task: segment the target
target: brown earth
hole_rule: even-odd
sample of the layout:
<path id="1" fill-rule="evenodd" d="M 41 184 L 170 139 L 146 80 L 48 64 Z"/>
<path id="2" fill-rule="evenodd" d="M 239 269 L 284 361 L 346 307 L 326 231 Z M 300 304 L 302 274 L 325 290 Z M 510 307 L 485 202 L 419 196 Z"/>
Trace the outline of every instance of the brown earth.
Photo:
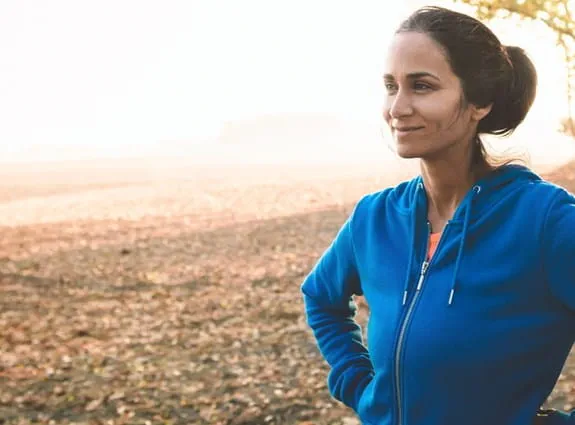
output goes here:
<path id="1" fill-rule="evenodd" d="M 295 179 L 274 169 L 274 178 L 264 183 L 256 171 L 225 175 L 221 172 L 185 178 L 122 179 L 71 183 L 65 176 L 60 182 L 26 183 L 0 186 L 0 231 L 0 424 L 301 424 L 358 424 L 352 412 L 330 398 L 326 388 L 327 368 L 304 321 L 299 285 L 350 211 L 354 202 L 364 193 L 390 185 L 409 176 L 413 169 L 386 175 L 357 172 L 339 177 L 335 170 L 305 174 L 301 169 Z M 549 401 L 550 406 L 570 410 L 575 403 L 575 360 L 572 355 Z M 575 192 L 575 162 L 549 174 L 550 178 Z M 361 310 L 357 320 L 365 324 L 366 310 Z"/>

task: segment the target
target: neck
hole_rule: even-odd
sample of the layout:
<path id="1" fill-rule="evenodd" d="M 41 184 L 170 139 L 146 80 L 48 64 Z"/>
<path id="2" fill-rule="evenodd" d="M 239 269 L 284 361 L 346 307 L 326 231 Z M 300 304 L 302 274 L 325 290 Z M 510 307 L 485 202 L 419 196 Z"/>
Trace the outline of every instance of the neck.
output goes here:
<path id="1" fill-rule="evenodd" d="M 428 199 L 428 217 L 433 227 L 440 231 L 445 223 L 451 219 L 456 209 L 467 193 L 476 182 L 490 171 L 489 165 L 482 160 L 477 166 L 472 161 L 472 151 L 462 154 L 444 155 L 439 158 L 422 158 L 420 163 L 422 175 Z"/>

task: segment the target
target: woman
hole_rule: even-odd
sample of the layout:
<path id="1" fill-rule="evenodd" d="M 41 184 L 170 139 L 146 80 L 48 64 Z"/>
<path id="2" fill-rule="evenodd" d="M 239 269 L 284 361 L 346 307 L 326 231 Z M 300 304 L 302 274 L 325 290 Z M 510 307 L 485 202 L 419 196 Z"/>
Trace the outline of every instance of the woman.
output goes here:
<path id="1" fill-rule="evenodd" d="M 420 158 L 421 176 L 392 188 L 363 197 L 302 285 L 307 317 L 321 351 L 331 368 L 327 384 L 332 395 L 355 411 L 365 425 L 477 425 L 575 424 L 575 416 L 564 412 L 538 410 L 553 388 L 575 338 L 575 198 L 563 189 L 542 180 L 525 167 L 510 164 L 495 166 L 485 154 L 480 134 L 509 134 L 523 121 L 534 100 L 537 80 L 534 66 L 520 47 L 505 47 L 489 29 L 474 18 L 442 8 L 428 7 L 416 11 L 399 28 L 390 47 L 384 78 L 386 90 L 384 114 L 402 158 Z M 353 295 L 363 295 L 371 309 L 367 330 L 369 350 L 364 346 L 354 315 Z"/>

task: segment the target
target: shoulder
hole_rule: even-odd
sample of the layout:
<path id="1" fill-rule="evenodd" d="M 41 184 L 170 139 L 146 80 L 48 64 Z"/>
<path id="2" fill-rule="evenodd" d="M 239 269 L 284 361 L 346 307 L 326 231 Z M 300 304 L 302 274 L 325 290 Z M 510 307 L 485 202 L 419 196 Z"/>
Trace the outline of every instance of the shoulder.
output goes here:
<path id="1" fill-rule="evenodd" d="M 538 232 L 549 235 L 554 235 L 562 228 L 566 229 L 575 227 L 575 196 L 565 188 L 550 181 L 544 178 L 541 178 L 526 184 L 520 192 L 521 202 L 517 203 L 516 214 L 522 214 L 530 218 Z"/>
<path id="2" fill-rule="evenodd" d="M 552 223 L 564 225 L 565 227 L 568 223 L 571 228 L 575 225 L 575 196 L 565 188 L 557 185 L 548 181 L 542 181 L 540 184 L 538 189 L 547 201 L 546 205 L 545 224 L 548 228 Z"/>
<path id="3" fill-rule="evenodd" d="M 563 187 L 556 184 L 544 176 L 539 175 L 532 170 L 522 165 L 509 165 L 501 168 L 497 175 L 494 175 L 490 183 L 491 187 L 492 199 L 496 201 L 504 199 L 511 195 L 517 201 L 528 202 L 534 204 L 530 207 L 531 211 L 548 209 L 558 198 L 573 199 L 573 195 Z"/>
<path id="4" fill-rule="evenodd" d="M 564 187 L 558 185 L 548 180 L 542 178 L 541 180 L 534 182 L 526 193 L 532 197 L 539 205 L 546 207 L 549 209 L 553 208 L 555 205 L 567 203 L 575 204 L 575 195 L 569 191 Z"/>

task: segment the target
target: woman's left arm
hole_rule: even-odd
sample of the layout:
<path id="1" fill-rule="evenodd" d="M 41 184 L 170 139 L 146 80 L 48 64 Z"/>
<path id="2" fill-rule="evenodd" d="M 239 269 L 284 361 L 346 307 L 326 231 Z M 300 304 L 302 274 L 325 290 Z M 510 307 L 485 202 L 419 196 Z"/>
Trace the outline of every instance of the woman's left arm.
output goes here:
<path id="1" fill-rule="evenodd" d="M 542 239 L 543 247 L 543 260 L 545 271 L 550 288 L 553 294 L 575 312 L 575 196 L 562 189 L 559 189 L 548 210 Z"/>
<path id="2" fill-rule="evenodd" d="M 542 239 L 543 247 L 543 261 L 546 275 L 552 294 L 575 313 L 575 197 L 563 189 L 559 189 L 548 210 Z M 550 417 L 542 417 L 543 421 L 534 423 L 549 424 L 575 424 L 575 410 L 569 413 L 559 411 L 549 412 Z"/>

